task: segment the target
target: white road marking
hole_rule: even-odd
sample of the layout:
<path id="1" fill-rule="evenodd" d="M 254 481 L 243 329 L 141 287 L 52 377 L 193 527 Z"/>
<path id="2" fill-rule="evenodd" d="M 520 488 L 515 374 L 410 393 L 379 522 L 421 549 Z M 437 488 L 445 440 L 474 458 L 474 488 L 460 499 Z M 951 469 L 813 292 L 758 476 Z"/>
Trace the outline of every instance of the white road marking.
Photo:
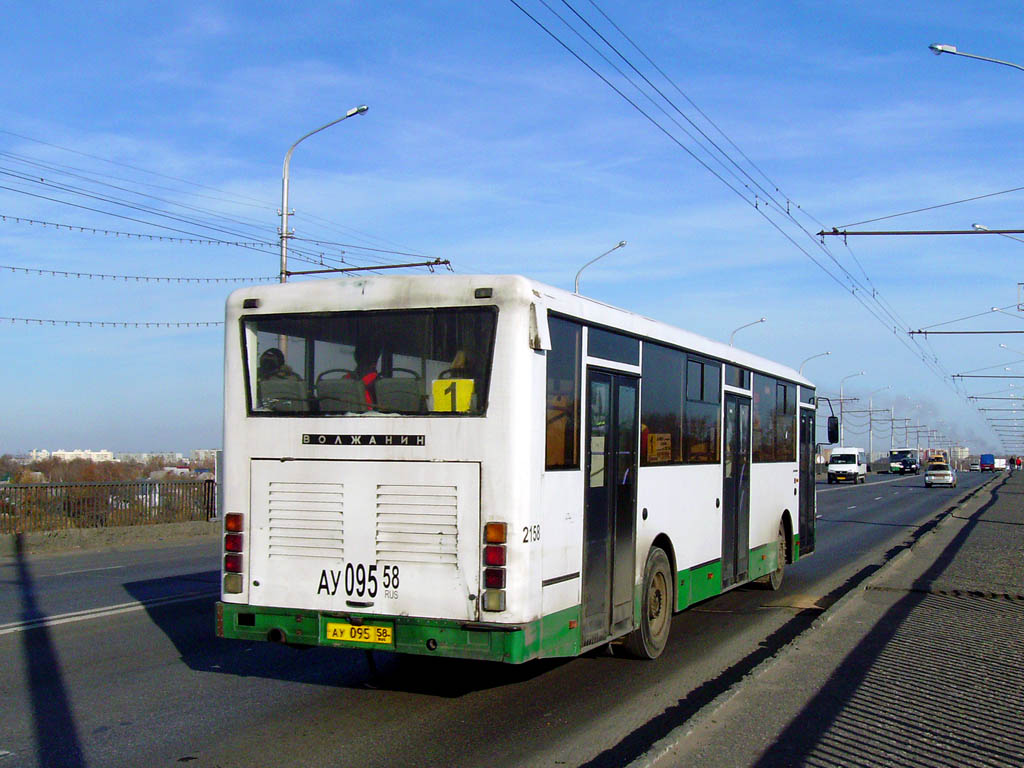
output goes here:
<path id="1" fill-rule="evenodd" d="M 57 576 L 88 573 L 120 569 L 123 569 L 127 566 L 121 565 L 116 566 L 101 567 L 89 569 L 66 571 L 55 574 Z"/>
<path id="2" fill-rule="evenodd" d="M 0 636 L 42 627 L 49 627 L 67 623 L 94 619 L 142 610 L 149 607 L 167 605 L 219 596 L 219 591 L 209 591 L 195 592 L 144 601 L 137 601 L 52 616 L 0 625 Z"/>
<path id="3" fill-rule="evenodd" d="M 896 477 L 884 480 L 877 480 L 870 484 L 875 485 L 885 484 L 899 481 L 905 479 L 903 476 L 896 476 Z M 837 486 L 833 488 L 819 489 L 816 491 L 818 494 L 836 491 L 843 488 L 842 484 L 837 484 Z"/>

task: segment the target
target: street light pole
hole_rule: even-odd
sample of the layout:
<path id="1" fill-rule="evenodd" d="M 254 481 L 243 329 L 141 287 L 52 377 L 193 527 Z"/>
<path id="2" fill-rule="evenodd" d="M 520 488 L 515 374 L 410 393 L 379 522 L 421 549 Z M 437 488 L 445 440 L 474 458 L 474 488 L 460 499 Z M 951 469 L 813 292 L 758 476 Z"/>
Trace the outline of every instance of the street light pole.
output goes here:
<path id="1" fill-rule="evenodd" d="M 574 285 L 574 294 L 579 294 L 579 283 L 581 273 L 589 266 L 605 256 L 622 247 L 626 246 L 626 241 L 620 241 L 617 245 L 584 264 L 576 273 Z"/>
<path id="2" fill-rule="evenodd" d="M 960 51 L 953 45 L 933 43 L 929 45 L 929 49 L 937 55 L 944 53 L 966 57 L 1003 65 L 1018 69 L 1024 71 L 1024 66 L 1010 62 Z"/>
<path id="3" fill-rule="evenodd" d="M 289 168 L 291 156 L 297 145 L 307 138 L 352 116 L 365 113 L 368 109 L 368 105 L 361 105 L 350 110 L 343 116 L 316 129 L 304 135 L 291 145 L 286 154 L 283 167 L 282 184 L 281 226 L 280 233 L 280 283 L 286 282 L 287 276 L 287 240 L 291 235 L 288 231 L 288 204 Z"/>
<path id="4" fill-rule="evenodd" d="M 842 378 L 840 382 L 840 412 L 839 435 L 839 442 L 840 446 L 844 446 L 843 439 L 843 425 L 844 421 L 843 416 L 843 405 L 844 401 L 843 392 L 843 388 L 844 382 L 848 379 L 865 374 L 864 370 Z"/>
<path id="5" fill-rule="evenodd" d="M 755 321 L 748 323 L 737 328 L 731 333 L 729 345 L 733 347 L 734 338 L 737 332 L 745 328 L 750 327 L 757 324 L 766 322 L 766 317 L 762 317 Z"/>
<path id="6" fill-rule="evenodd" d="M 803 369 L 805 364 L 811 360 L 819 357 L 826 356 L 831 354 L 830 350 L 825 352 L 810 356 L 800 363 L 799 372 L 802 376 Z"/>

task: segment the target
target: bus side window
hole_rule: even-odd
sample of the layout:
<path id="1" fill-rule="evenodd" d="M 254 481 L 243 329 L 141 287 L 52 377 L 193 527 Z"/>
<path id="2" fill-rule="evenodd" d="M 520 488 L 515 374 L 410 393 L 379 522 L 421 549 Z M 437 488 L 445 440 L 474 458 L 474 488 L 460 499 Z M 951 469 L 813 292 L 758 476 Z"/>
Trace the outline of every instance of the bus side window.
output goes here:
<path id="1" fill-rule="evenodd" d="M 579 469 L 579 429 L 582 328 L 580 324 L 557 317 L 549 317 L 551 349 L 546 352 L 545 432 L 546 437 L 545 460 L 545 469 Z"/>

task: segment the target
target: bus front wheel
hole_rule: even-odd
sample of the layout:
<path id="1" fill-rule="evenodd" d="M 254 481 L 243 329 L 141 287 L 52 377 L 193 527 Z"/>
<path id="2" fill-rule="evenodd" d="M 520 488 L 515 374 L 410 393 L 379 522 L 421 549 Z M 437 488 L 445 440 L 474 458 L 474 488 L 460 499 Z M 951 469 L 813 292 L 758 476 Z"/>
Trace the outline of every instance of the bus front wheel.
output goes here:
<path id="1" fill-rule="evenodd" d="M 627 650 L 637 658 L 656 659 L 662 652 L 667 642 L 672 617 L 674 592 L 671 566 L 668 557 L 662 549 L 654 546 L 649 552 L 644 570 L 641 605 L 640 626 L 627 636 L 625 643 Z"/>

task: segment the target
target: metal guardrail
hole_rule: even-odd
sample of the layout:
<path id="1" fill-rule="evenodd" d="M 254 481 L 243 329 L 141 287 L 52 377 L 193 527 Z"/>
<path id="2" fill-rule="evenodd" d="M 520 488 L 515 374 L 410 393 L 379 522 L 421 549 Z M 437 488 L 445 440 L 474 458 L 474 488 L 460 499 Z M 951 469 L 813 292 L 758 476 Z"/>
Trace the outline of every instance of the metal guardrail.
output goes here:
<path id="1" fill-rule="evenodd" d="M 212 479 L 155 481 L 13 484 L 0 484 L 0 534 L 113 526 L 125 526 L 175 522 L 206 521 L 216 516 L 216 482 Z"/>

